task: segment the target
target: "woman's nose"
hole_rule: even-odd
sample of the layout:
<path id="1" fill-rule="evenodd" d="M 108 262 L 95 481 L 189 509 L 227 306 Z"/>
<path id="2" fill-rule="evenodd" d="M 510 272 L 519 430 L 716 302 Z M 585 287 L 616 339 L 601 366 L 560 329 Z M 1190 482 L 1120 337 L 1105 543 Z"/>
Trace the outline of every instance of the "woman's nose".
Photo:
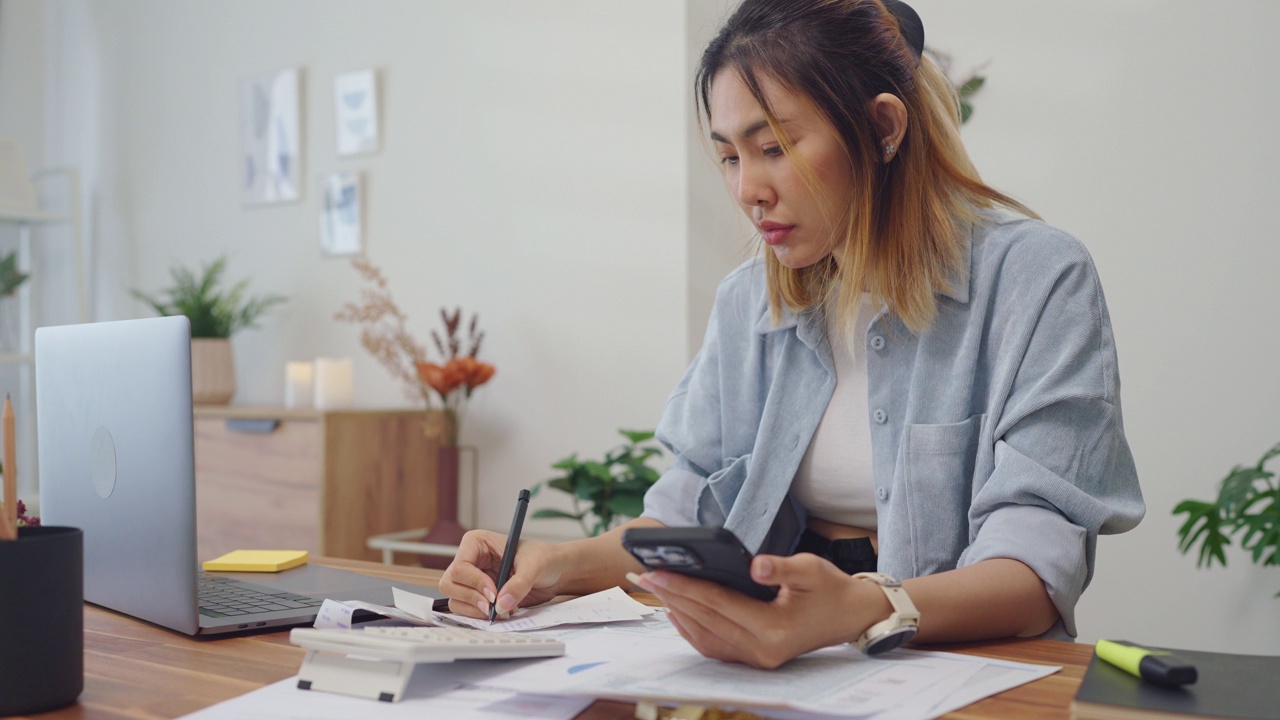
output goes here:
<path id="1" fill-rule="evenodd" d="M 773 204 L 776 200 L 776 196 L 765 170 L 759 163 L 740 161 L 738 180 L 737 196 L 740 204 L 746 207 L 753 207 Z"/>

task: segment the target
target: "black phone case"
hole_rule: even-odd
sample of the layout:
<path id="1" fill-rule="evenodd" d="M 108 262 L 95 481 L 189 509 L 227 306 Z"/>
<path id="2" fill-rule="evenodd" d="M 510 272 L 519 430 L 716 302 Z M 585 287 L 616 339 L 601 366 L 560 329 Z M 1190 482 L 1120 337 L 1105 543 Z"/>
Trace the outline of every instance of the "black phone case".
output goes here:
<path id="1" fill-rule="evenodd" d="M 624 547 L 649 569 L 670 571 L 710 580 L 731 588 L 757 599 L 771 600 L 777 595 L 777 588 L 756 583 L 750 576 L 751 555 L 731 531 L 716 527 L 693 527 L 689 528 L 634 528 L 623 531 L 622 542 Z"/>

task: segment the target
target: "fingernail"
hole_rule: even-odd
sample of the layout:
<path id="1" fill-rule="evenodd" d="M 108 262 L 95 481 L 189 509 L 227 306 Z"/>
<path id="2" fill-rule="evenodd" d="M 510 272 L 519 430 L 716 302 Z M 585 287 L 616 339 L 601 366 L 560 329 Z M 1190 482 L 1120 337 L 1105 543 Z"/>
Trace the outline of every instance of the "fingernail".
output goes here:
<path id="1" fill-rule="evenodd" d="M 476 605 L 482 614 L 486 616 L 489 614 L 490 604 L 486 601 L 482 599 L 476 602 Z"/>
<path id="2" fill-rule="evenodd" d="M 770 578 L 774 570 L 772 561 L 764 557 L 756 558 L 755 565 L 755 571 L 756 579 L 763 580 Z"/>
<path id="3" fill-rule="evenodd" d="M 511 595 L 502 595 L 499 599 L 496 606 L 498 614 L 505 618 L 511 615 L 518 603 Z"/>
<path id="4" fill-rule="evenodd" d="M 647 583 L 661 587 L 668 587 L 668 582 L 664 573 L 646 573 L 644 577 Z"/>
<path id="5" fill-rule="evenodd" d="M 495 603 L 496 599 L 493 591 L 487 588 L 486 587 L 483 594 L 490 604 Z"/>
<path id="6" fill-rule="evenodd" d="M 633 572 L 628 572 L 625 576 L 628 581 L 647 590 L 652 588 L 648 582 L 647 575 L 640 575 Z"/>

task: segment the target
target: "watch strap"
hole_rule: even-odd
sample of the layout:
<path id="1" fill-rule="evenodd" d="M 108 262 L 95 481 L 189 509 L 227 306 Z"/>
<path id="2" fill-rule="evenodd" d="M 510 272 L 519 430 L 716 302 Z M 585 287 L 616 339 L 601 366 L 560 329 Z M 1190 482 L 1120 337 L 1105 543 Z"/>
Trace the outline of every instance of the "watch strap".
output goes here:
<path id="1" fill-rule="evenodd" d="M 896 647 L 915 636 L 919 623 L 919 613 L 900 581 L 882 573 L 859 573 L 852 576 L 856 579 L 876 583 L 885 594 L 893 609 L 889 617 L 870 626 L 857 640 L 858 647 L 868 654 L 876 654 Z M 892 638 L 893 642 L 884 642 Z"/>

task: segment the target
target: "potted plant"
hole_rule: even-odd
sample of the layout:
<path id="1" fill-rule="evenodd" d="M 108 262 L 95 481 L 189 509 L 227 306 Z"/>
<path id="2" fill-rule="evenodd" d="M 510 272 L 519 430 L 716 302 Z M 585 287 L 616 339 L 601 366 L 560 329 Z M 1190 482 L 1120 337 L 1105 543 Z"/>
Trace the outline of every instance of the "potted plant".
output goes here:
<path id="1" fill-rule="evenodd" d="M 0 347 L 6 350 L 15 351 L 19 349 L 20 341 L 18 336 L 20 324 L 17 315 L 21 311 L 13 299 L 20 286 L 28 279 L 29 275 L 20 271 L 17 266 L 18 251 L 12 251 L 0 259 Z"/>
<path id="2" fill-rule="evenodd" d="M 136 298 L 146 303 L 162 316 L 185 315 L 191 322 L 193 401 L 198 404 L 227 404 L 235 393 L 235 373 L 230 337 L 240 330 L 255 327 L 258 320 L 272 307 L 285 301 L 284 296 L 274 295 L 247 297 L 249 280 L 242 280 L 225 292 L 221 287 L 228 258 L 224 255 L 203 266 L 199 275 L 178 264 L 170 269 L 173 286 L 162 290 L 159 297 L 136 290 L 131 291 Z"/>
<path id="3" fill-rule="evenodd" d="M 1261 566 L 1280 566 L 1280 484 L 1276 479 L 1276 473 L 1266 469 L 1266 463 L 1280 455 L 1280 443 L 1264 453 L 1255 466 L 1235 466 L 1221 483 L 1217 498 L 1212 501 L 1187 499 L 1173 509 L 1173 515 L 1186 514 L 1187 519 L 1178 531 L 1180 538 L 1179 548 L 1184 554 L 1199 544 L 1197 567 L 1210 567 L 1216 559 L 1224 568 L 1227 564 L 1224 548 L 1231 544 L 1231 538 L 1241 533 L 1240 544 L 1243 549 L 1249 551 L 1253 562 Z"/>
<path id="4" fill-rule="evenodd" d="M 643 511 L 643 499 L 646 492 L 660 477 L 659 471 L 649 465 L 650 461 L 662 455 L 662 448 L 655 444 L 644 444 L 653 439 L 655 432 L 619 430 L 628 442 L 609 451 L 602 460 L 580 460 L 575 452 L 551 466 L 561 472 L 560 476 L 542 481 L 533 487 L 531 493 L 536 495 L 543 485 L 571 494 L 574 509 L 572 513 L 554 509 L 540 509 L 533 514 L 534 518 L 569 519 L 578 522 L 585 535 L 593 536 L 601 534 L 628 518 L 639 517 Z"/>

